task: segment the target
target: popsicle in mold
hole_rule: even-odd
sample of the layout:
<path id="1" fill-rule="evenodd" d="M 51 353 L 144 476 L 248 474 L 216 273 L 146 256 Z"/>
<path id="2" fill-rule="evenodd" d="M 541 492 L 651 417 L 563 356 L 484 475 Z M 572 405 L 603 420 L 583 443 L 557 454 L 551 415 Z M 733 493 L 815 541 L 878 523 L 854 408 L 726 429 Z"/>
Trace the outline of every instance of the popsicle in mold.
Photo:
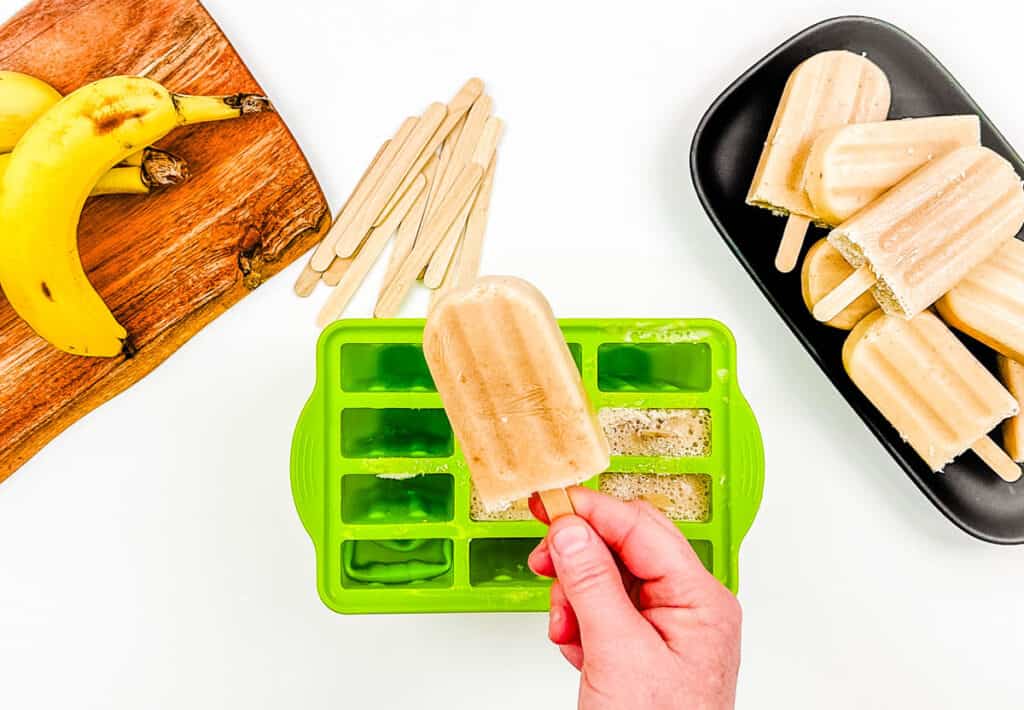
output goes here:
<path id="1" fill-rule="evenodd" d="M 1019 362 L 1024 362 L 1024 242 L 1014 239 L 1009 241 L 987 260 L 975 268 L 971 272 L 936 303 L 936 309 L 948 324 L 987 345 L 1003 355 Z"/>
<path id="2" fill-rule="evenodd" d="M 971 449 L 1004 480 L 1012 482 L 1021 477 L 1021 468 L 987 436 L 1001 421 L 1020 412 L 1017 401 L 936 316 L 928 311 L 908 320 L 877 311 L 864 318 L 848 336 L 842 354 L 844 367 L 855 384 L 897 430 L 901 436 L 934 471 L 940 471 L 956 457 Z"/>
<path id="3" fill-rule="evenodd" d="M 889 82 L 883 71 L 865 57 L 848 51 L 841 50 L 818 53 L 799 64 L 787 80 L 756 169 L 746 200 L 748 204 L 763 207 L 789 217 L 775 261 L 779 271 L 788 272 L 795 267 L 809 222 L 818 218 L 805 191 L 804 178 L 808 155 L 815 139 L 822 131 L 852 123 L 883 120 L 887 116 L 891 98 Z"/>
<path id="4" fill-rule="evenodd" d="M 551 518 L 573 511 L 564 489 L 604 471 L 610 463 L 609 446 L 584 388 L 579 373 L 549 305 L 541 293 L 529 283 L 513 277 L 484 277 L 465 287 L 452 290 L 437 302 L 426 321 L 423 344 L 426 360 L 468 466 L 477 493 L 487 511 L 498 510 L 538 490 Z"/>
<path id="5" fill-rule="evenodd" d="M 815 139 L 809 153 L 805 175 L 805 188 L 814 213 L 819 221 L 832 225 L 840 224 L 925 163 L 961 147 L 980 145 L 980 122 L 976 115 L 955 115 L 859 123 L 826 130 Z"/>
<path id="6" fill-rule="evenodd" d="M 981 146 L 959 148 L 926 164 L 828 234 L 829 241 L 856 270 L 814 306 L 814 317 L 827 322 L 870 287 L 885 312 L 909 319 L 933 304 L 976 267 L 1016 235 L 1024 222 L 1024 190 L 1012 166 L 996 153 Z"/>

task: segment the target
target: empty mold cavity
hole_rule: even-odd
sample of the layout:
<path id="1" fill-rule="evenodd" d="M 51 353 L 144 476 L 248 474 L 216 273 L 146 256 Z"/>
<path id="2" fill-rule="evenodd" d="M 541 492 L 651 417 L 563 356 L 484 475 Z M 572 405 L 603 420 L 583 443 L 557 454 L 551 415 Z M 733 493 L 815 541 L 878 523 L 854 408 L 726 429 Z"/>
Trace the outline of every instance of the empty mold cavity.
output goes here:
<path id="1" fill-rule="evenodd" d="M 598 386 L 600 390 L 611 392 L 633 391 L 646 392 L 702 392 L 709 389 L 711 381 L 711 349 L 706 343 L 621 343 L 601 345 L 598 349 Z"/>
<path id="2" fill-rule="evenodd" d="M 599 411 L 599 422 L 609 442 L 612 455 L 663 457 L 707 457 L 711 450 L 711 413 L 705 409 L 654 409 L 604 408 Z"/>
<path id="3" fill-rule="evenodd" d="M 711 542 L 706 540 L 687 540 L 697 555 L 703 565 L 709 573 L 713 573 L 713 548 Z"/>
<path id="4" fill-rule="evenodd" d="M 519 499 L 503 510 L 491 512 L 487 511 L 472 485 L 471 486 L 470 511 L 470 518 L 475 521 L 525 521 L 534 520 L 528 505 L 529 498 Z"/>
<path id="5" fill-rule="evenodd" d="M 375 585 L 414 585 L 418 587 L 442 588 L 451 586 L 453 579 L 452 569 L 453 543 L 448 539 L 413 539 L 409 540 L 369 540 L 347 541 L 343 543 L 342 585 L 347 588 Z"/>
<path id="6" fill-rule="evenodd" d="M 351 392 L 375 392 L 380 391 L 413 392 L 434 392 L 435 388 L 420 345 L 399 343 L 383 344 L 360 344 L 343 344 L 340 359 L 342 389 Z"/>
<path id="7" fill-rule="evenodd" d="M 529 554 L 540 543 L 540 538 L 486 538 L 470 540 L 470 584 L 477 587 L 543 585 L 550 583 L 547 579 L 536 575 L 528 568 L 527 561 Z"/>
<path id="8" fill-rule="evenodd" d="M 371 458 L 394 457 L 406 458 L 447 457 L 453 453 L 453 435 L 450 425 L 443 409 L 385 409 L 357 408 L 342 410 L 341 450 L 344 456 L 354 458 Z"/>
<path id="9" fill-rule="evenodd" d="M 578 343 L 567 343 L 569 350 L 578 370 L 582 373 L 582 346 Z"/>
<path id="10" fill-rule="evenodd" d="M 453 476 L 445 474 L 421 475 L 409 478 L 386 478 L 373 475 L 350 474 L 342 477 L 342 519 L 348 523 L 360 524 L 445 522 L 452 519 L 454 510 Z"/>
<path id="11" fill-rule="evenodd" d="M 605 473 L 599 477 L 599 491 L 626 501 L 640 499 L 646 500 L 666 514 L 670 519 L 682 521 L 706 521 L 710 518 L 711 504 L 711 477 L 705 474 L 657 474 L 635 473 Z"/>

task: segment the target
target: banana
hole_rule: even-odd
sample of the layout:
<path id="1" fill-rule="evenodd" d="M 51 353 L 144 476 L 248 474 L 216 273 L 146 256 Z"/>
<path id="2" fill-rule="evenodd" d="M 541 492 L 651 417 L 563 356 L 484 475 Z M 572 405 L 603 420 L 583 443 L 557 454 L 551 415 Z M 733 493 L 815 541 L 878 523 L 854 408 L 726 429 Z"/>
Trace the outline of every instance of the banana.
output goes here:
<path id="1" fill-rule="evenodd" d="M 44 81 L 28 75 L 11 71 L 0 71 L 0 153 L 10 152 L 24 132 L 46 111 L 61 99 L 60 93 Z"/>
<path id="2" fill-rule="evenodd" d="M 189 173 L 187 162 L 175 155 L 157 148 L 146 148 L 139 152 L 139 163 L 134 166 L 122 162 L 103 175 L 89 193 L 89 197 L 117 194 L 126 194 L 145 195 L 154 189 L 179 184 L 188 179 Z M 6 171 L 11 153 L 0 153 L 0 181 Z"/>
<path id="3" fill-rule="evenodd" d="M 117 76 L 98 80 L 71 93 L 38 118 L 15 145 L 0 184 L 0 286 L 14 310 L 42 337 L 64 351 L 79 355 L 109 357 L 135 352 L 125 329 L 114 317 L 84 274 L 77 247 L 77 227 L 83 203 L 102 176 L 125 158 L 166 135 L 177 126 L 220 120 L 273 109 L 266 97 L 244 94 L 216 97 L 173 94 L 158 83 L 142 77 Z"/>

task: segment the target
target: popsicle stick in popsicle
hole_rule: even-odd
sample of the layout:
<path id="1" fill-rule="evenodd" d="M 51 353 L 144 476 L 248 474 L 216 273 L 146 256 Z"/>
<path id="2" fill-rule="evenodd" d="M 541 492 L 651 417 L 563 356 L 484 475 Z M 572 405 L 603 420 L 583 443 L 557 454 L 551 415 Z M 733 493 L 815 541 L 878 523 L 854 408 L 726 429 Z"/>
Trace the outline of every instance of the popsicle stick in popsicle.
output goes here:
<path id="1" fill-rule="evenodd" d="M 566 490 L 559 488 L 539 492 L 539 496 L 544 506 L 550 522 L 554 522 L 557 518 L 575 514 L 575 510 L 573 506 L 570 498 Z"/>
<path id="2" fill-rule="evenodd" d="M 783 273 L 789 273 L 796 267 L 811 219 L 805 216 L 791 213 L 788 217 L 781 241 L 776 255 L 775 262 L 776 269 Z"/>
<path id="3" fill-rule="evenodd" d="M 359 206 L 351 220 L 339 237 L 335 249 L 338 256 L 344 257 L 351 256 L 363 241 L 390 199 L 426 149 L 448 113 L 446 105 L 441 103 L 432 103 L 422 115 L 409 137 L 363 202 Z"/>
<path id="4" fill-rule="evenodd" d="M 425 187 L 426 179 L 421 175 L 415 181 L 384 222 L 372 230 L 370 236 L 359 248 L 357 253 L 352 259 L 336 289 L 332 292 L 319 314 L 317 324 L 322 328 L 339 318 L 368 273 L 383 251 L 388 241 Z"/>
<path id="5" fill-rule="evenodd" d="M 307 297 L 313 292 L 323 270 L 313 269 L 313 258 L 320 246 L 318 246 L 295 282 L 294 292 L 301 297 Z M 339 212 L 335 222 L 342 216 L 356 195 L 364 186 L 370 173 L 378 163 L 391 142 L 390 138 L 384 141 L 365 170 L 351 193 Z M 325 250 L 333 258 L 334 254 L 333 249 Z M 330 233 L 329 229 L 324 238 L 326 240 Z"/>
<path id="6" fill-rule="evenodd" d="M 422 171 L 427 161 L 436 154 L 438 149 L 464 120 L 467 113 L 478 101 L 484 89 L 483 81 L 478 78 L 471 78 L 460 89 L 447 105 L 447 115 L 399 187 L 391 197 L 374 224 L 375 227 L 383 221 Z"/>
<path id="7" fill-rule="evenodd" d="M 1022 474 L 1021 467 L 1002 449 L 987 436 L 980 439 L 972 446 L 972 450 L 1002 479 L 1011 483 L 1020 479 Z"/>
<path id="8" fill-rule="evenodd" d="M 813 308 L 813 317 L 820 322 L 826 322 L 833 319 L 876 283 L 876 278 L 869 266 L 865 265 L 856 270 L 819 301 Z"/>

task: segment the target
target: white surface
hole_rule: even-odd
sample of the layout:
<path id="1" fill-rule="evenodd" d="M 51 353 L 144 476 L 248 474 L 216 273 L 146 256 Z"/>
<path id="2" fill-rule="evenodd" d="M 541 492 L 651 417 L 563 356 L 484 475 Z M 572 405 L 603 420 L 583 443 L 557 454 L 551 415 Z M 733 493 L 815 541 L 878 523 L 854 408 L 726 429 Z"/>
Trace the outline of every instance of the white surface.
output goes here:
<path id="1" fill-rule="evenodd" d="M 519 274 L 541 286 L 562 316 L 710 316 L 730 324 L 738 339 L 741 383 L 759 418 L 767 444 L 767 484 L 761 513 L 743 549 L 741 598 L 746 614 L 740 708 L 1021 707 L 1024 645 L 1024 548 L 999 548 L 970 539 L 943 519 L 888 457 L 805 354 L 730 255 L 696 203 L 686 165 L 691 134 L 703 110 L 741 70 L 805 24 L 852 9 L 841 3 L 617 2 L 613 11 L 564 3 L 418 3 L 208 0 L 209 7 L 296 132 L 336 209 L 381 140 L 407 115 L 446 97 L 471 73 L 485 78 L 508 128 L 498 169 L 485 270 Z M 577 676 L 547 643 L 542 615 L 343 617 L 325 609 L 316 597 L 312 548 L 294 513 L 288 485 L 288 448 L 294 421 L 313 384 L 314 316 L 326 292 L 302 302 L 290 294 L 298 263 L 214 322 L 143 382 L 76 424 L 0 487 L 0 705 L 7 708 L 574 707 Z M 886 17 L 916 35 L 957 75 L 1014 144 L 1024 146 L 1019 89 L 1019 18 L 1004 14 L 1012 4 L 907 2 L 865 2 L 854 9 Z M 350 312 L 367 315 L 381 272 L 377 270 Z M 20 0 L 3 0 L 0 15 L 14 12 Z M 406 312 L 422 314 L 422 300 Z"/>

